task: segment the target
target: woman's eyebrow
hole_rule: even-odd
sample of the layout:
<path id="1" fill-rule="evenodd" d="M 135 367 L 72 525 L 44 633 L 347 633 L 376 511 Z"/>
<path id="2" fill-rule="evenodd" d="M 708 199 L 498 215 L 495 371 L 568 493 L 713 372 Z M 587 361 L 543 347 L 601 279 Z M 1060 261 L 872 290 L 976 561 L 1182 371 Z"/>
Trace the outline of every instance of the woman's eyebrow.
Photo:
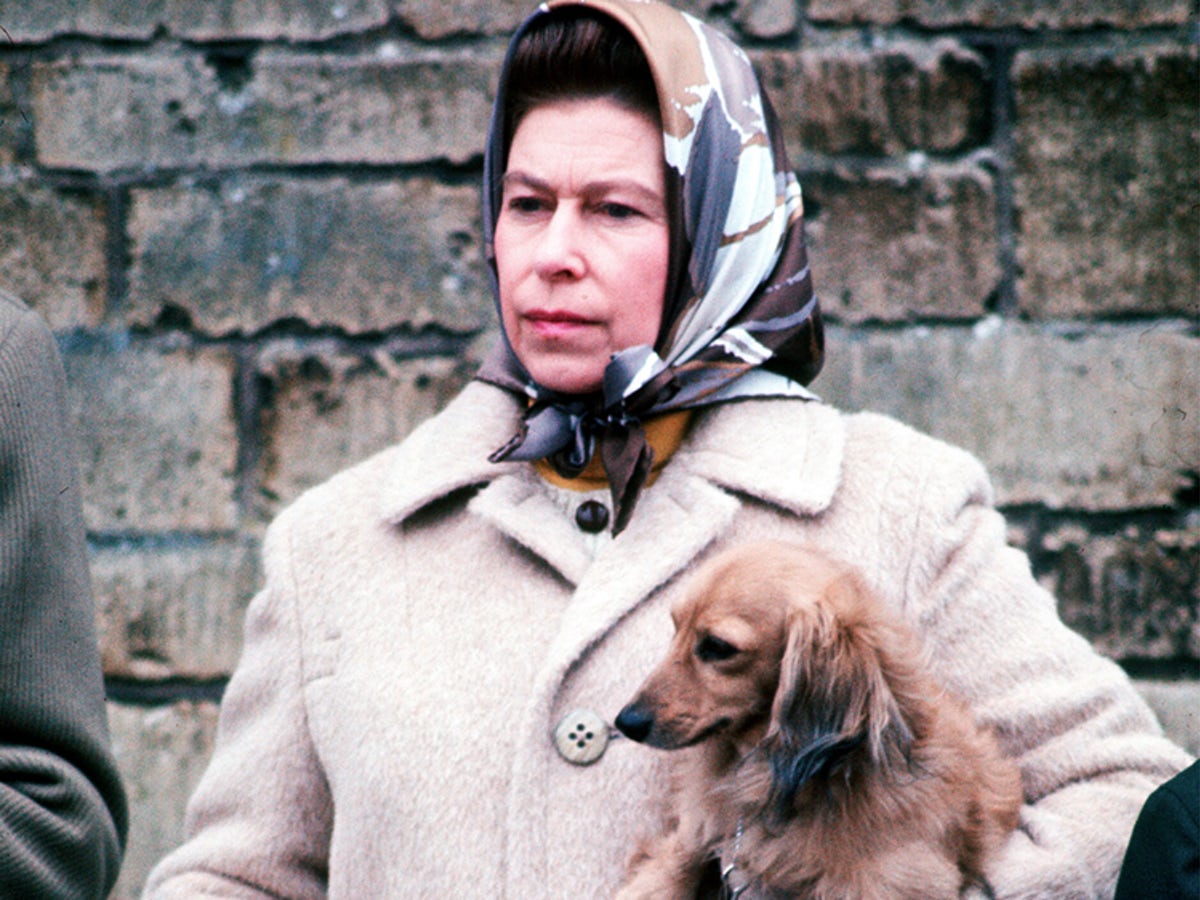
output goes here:
<path id="1" fill-rule="evenodd" d="M 613 180 L 600 180 L 585 184 L 583 193 L 587 196 L 602 196 L 616 192 L 626 192 L 636 195 L 644 202 L 648 202 L 660 206 L 665 205 L 665 200 L 661 192 L 638 181 L 626 179 L 615 179 Z"/>
<path id="2" fill-rule="evenodd" d="M 529 173 L 518 170 L 514 171 L 510 170 L 502 175 L 501 180 L 502 187 L 507 187 L 511 184 L 518 184 L 542 192 L 548 192 L 552 189 L 549 183 Z"/>
<path id="3" fill-rule="evenodd" d="M 580 194 L 586 197 L 602 196 L 617 191 L 626 191 L 637 195 L 646 201 L 663 206 L 665 202 L 662 192 L 633 179 L 603 179 L 586 182 Z M 507 187 L 511 184 L 524 186 L 538 192 L 553 193 L 555 189 L 548 181 L 523 170 L 512 170 L 502 175 L 502 186 Z"/>

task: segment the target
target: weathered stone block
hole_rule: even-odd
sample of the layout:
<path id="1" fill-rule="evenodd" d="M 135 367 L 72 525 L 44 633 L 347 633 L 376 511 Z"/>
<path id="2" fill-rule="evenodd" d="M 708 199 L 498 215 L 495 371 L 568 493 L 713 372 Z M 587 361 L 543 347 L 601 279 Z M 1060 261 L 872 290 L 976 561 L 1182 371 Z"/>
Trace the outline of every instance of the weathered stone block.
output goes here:
<path id="1" fill-rule="evenodd" d="M 272 39 L 313 40 L 378 26 L 387 20 L 386 0 L 339 0 L 314 4 L 305 0 L 241 0 L 219 3 L 193 3 L 186 0 L 147 0 L 136 4 L 127 0 L 37 0 L 0 0 L 0 20 L 16 42 L 41 42 L 60 35 L 79 34 L 108 38 L 149 39 L 159 27 L 171 34 L 197 40 L 236 39 Z"/>
<path id="2" fill-rule="evenodd" d="M 397 362 L 384 350 L 367 359 L 335 348 L 279 348 L 264 357 L 261 372 L 270 385 L 270 399 L 263 424 L 264 456 L 263 490 L 270 512 L 349 465 L 404 438 L 419 423 L 442 408 L 472 376 L 480 361 L 474 351 L 463 358 L 426 358 Z"/>
<path id="3" fill-rule="evenodd" d="M 164 0 L 150 0 L 140 3 L 130 3 L 119 0 L 94 0 L 82 3 L 75 0 L 44 0 L 34 3 L 23 0 L 0 0 L 0 22 L 15 43 L 45 42 L 58 35 L 76 33 L 100 33 L 115 37 L 148 38 L 154 30 L 158 13 L 164 5 Z"/>
<path id="4" fill-rule="evenodd" d="M 991 177 L 977 168 L 935 165 L 912 172 L 871 171 L 857 177 L 811 176 L 803 180 L 810 217 L 807 228 L 816 290 L 826 313 L 843 321 L 902 320 L 914 317 L 962 318 L 980 316 L 1001 275 L 997 261 L 994 190 Z"/>
<path id="5" fill-rule="evenodd" d="M 1019 54 L 1013 69 L 1017 96 L 1016 193 L 1020 213 L 1019 244 L 1021 308 L 1037 316 L 1109 315 L 1125 313 L 1197 315 L 1200 311 L 1200 132 L 1200 58 L 1195 47 L 1160 46 L 1128 53 L 1043 51 Z"/>
<path id="6" fill-rule="evenodd" d="M 990 470 L 1002 505 L 1031 504 L 1087 510 L 1172 507 L 1177 492 L 1188 484 L 1200 455 L 1200 340 L 1181 330 L 1147 329 L 1141 325 L 1094 327 L 1075 334 L 987 319 L 972 329 L 948 327 L 875 332 L 830 329 L 828 365 L 813 388 L 838 406 L 884 412 L 975 453 Z"/>
<path id="7" fill-rule="evenodd" d="M 138 897 L 149 871 L 168 852 L 181 844 L 184 838 L 183 822 L 186 803 L 201 777 L 213 750 L 218 711 L 215 704 L 180 702 L 169 707 L 145 708 L 109 703 L 108 712 L 115 753 L 127 793 L 130 807 L 130 829 L 127 849 L 120 877 L 108 900 L 134 900 Z"/>
<path id="8" fill-rule="evenodd" d="M 739 0 L 736 5 L 735 21 L 746 34 L 756 38 L 775 39 L 794 33 L 799 28 L 800 18 L 796 3 L 792 0 Z"/>
<path id="9" fill-rule="evenodd" d="M 454 35 L 468 34 L 508 35 L 536 8 L 526 0 L 490 0 L 486 3 L 475 0 L 444 0 L 436 4 L 421 0 L 392 0 L 392 7 L 401 22 L 410 27 L 422 38 L 439 39 Z"/>
<path id="10" fill-rule="evenodd" d="M 0 176 L 0 284 L 32 305 L 56 330 L 99 325 L 104 310 L 107 275 L 105 247 L 107 235 L 105 202 L 90 194 L 45 186 L 25 178 Z"/>
<path id="11" fill-rule="evenodd" d="M 1150 532 L 1132 525 L 1119 535 L 1093 535 L 1079 528 L 1064 527 L 1044 537 L 1042 559 L 1040 579 L 1058 598 L 1060 613 L 1066 623 L 1089 638 L 1100 651 L 1115 659 L 1200 659 L 1200 535 L 1174 531 Z"/>
<path id="12" fill-rule="evenodd" d="M 12 164 L 15 160 L 23 129 L 27 128 L 29 123 L 28 114 L 15 100 L 9 81 L 12 66 L 0 61 L 0 166 Z"/>
<path id="13" fill-rule="evenodd" d="M 1193 681 L 1147 681 L 1135 681 L 1136 687 L 1155 713 L 1168 736 L 1194 756 L 1200 756 L 1200 683 Z"/>
<path id="14" fill-rule="evenodd" d="M 739 14 L 760 0 L 736 0 L 731 4 L 725 0 L 671 0 L 670 5 L 681 11 L 700 19 L 710 18 L 710 24 L 721 29 L 725 25 L 720 17 L 714 17 L 710 15 L 717 7 L 734 7 L 735 14 Z"/>
<path id="15" fill-rule="evenodd" d="M 1188 0 L 1101 0 L 1085 3 L 1048 3 L 1042 0 L 904 0 L 810 0 L 807 7 L 809 18 L 821 22 L 892 24 L 911 22 L 928 27 L 973 26 L 987 28 L 1015 27 L 1028 29 L 1047 28 L 1073 29 L 1106 26 L 1134 28 L 1185 24 L 1191 11 Z"/>
<path id="16" fill-rule="evenodd" d="M 389 13 L 386 0 L 331 0 L 315 3 L 310 0 L 240 0 L 234 3 L 197 4 L 183 0 L 169 0 L 162 16 L 162 23 L 169 33 L 194 40 L 211 40 L 250 39 L 304 41 L 319 40 L 379 27 L 386 23 Z"/>
<path id="17" fill-rule="evenodd" d="M 205 680 L 230 676 L 240 653 L 244 610 L 256 587 L 256 548 L 247 542 L 229 541 L 169 541 L 129 542 L 92 548 L 91 557 L 92 580 L 99 614 L 98 631 L 103 666 L 106 677 L 153 680 L 176 677 Z"/>
<path id="18" fill-rule="evenodd" d="M 436 3 L 424 0 L 391 0 L 392 9 L 401 24 L 410 28 L 421 38 L 435 40 L 456 36 L 486 35 L 508 37 L 537 6 L 527 0 L 446 0 Z M 749 32 L 761 37 L 779 37 L 779 21 L 790 16 L 795 21 L 795 9 L 788 11 L 785 7 L 794 5 L 788 0 L 737 0 L 737 19 L 744 27 L 751 22 L 762 30 Z M 730 4 L 709 0 L 673 0 L 672 6 L 702 19 L 713 6 Z"/>
<path id="19" fill-rule="evenodd" d="M 987 110 L 987 95 L 984 66 L 981 57 L 949 39 L 930 43 L 900 42 L 869 50 L 859 45 L 822 46 L 800 52 L 768 51 L 753 57 L 779 118 L 790 153 L 896 155 L 915 150 L 940 153 L 960 152 L 983 142 Z"/>
<path id="20" fill-rule="evenodd" d="M 481 154 L 500 60 L 497 55 L 432 51 L 419 54 L 403 53 L 385 44 L 377 55 L 349 57 L 272 52 L 258 57 L 252 96 L 263 98 L 254 122 L 264 144 L 274 149 L 275 157 L 293 162 L 409 163 L 442 158 L 461 163 Z"/>
<path id="21" fill-rule="evenodd" d="M 405 57 L 391 44 L 385 54 L 352 56 L 271 51 L 244 57 L 227 54 L 88 58 L 36 65 L 31 83 L 38 159 L 43 166 L 104 172 L 203 165 L 212 168 L 268 163 L 309 164 L 342 163 L 394 164 L 440 159 L 462 162 L 481 153 L 497 62 L 470 54 Z"/>
<path id="22" fill-rule="evenodd" d="M 150 170 L 161 166 L 184 165 L 206 159 L 219 165 L 229 153 L 228 147 L 236 129 L 217 110 L 218 87 L 214 70 L 206 69 L 199 57 L 161 57 L 86 59 L 74 58 L 34 65 L 31 94 L 38 162 L 46 167 L 106 171 L 135 167 Z"/>
<path id="23" fill-rule="evenodd" d="M 493 319 L 491 293 L 481 256 L 478 189 L 421 179 L 394 183 L 356 183 L 343 179 L 279 182 L 240 177 L 213 187 L 192 185 L 133 191 L 128 226 L 132 257 L 128 311 L 132 323 L 151 323 L 167 310 L 185 313 L 193 326 L 207 333 L 253 332 L 288 318 L 354 332 L 384 330 L 402 323 L 418 328 L 434 324 L 458 332 L 478 330 Z"/>
<path id="24" fill-rule="evenodd" d="M 235 479 L 237 440 L 233 402 L 234 360 L 224 349 L 172 349 L 155 346 L 79 341 L 64 346 L 64 357 L 81 455 L 85 517 L 90 530 L 103 532 L 222 531 L 236 526 Z"/>

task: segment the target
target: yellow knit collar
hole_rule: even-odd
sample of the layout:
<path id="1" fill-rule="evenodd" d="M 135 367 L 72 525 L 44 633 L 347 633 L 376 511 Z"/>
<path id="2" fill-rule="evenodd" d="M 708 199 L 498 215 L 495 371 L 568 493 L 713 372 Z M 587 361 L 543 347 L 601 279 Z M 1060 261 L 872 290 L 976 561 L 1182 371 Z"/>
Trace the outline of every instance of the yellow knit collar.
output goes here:
<path id="1" fill-rule="evenodd" d="M 683 410 L 658 416 L 642 423 L 648 444 L 654 453 L 651 471 L 645 483 L 650 486 L 682 442 L 692 418 L 692 410 Z M 608 487 L 608 480 L 598 453 L 591 459 L 580 474 L 574 478 L 566 478 L 557 471 L 546 457 L 535 461 L 535 468 L 544 479 L 554 486 L 582 492 L 597 490 Z"/>

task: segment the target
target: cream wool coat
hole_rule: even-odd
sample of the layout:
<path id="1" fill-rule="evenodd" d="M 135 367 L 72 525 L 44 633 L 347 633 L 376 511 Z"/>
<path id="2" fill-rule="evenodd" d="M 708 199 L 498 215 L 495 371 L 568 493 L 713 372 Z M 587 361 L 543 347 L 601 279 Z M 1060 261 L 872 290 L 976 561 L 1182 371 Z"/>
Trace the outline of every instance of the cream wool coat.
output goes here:
<path id="1" fill-rule="evenodd" d="M 216 754 L 188 810 L 189 841 L 159 865 L 146 888 L 148 897 L 443 898 L 601 898 L 610 895 L 639 833 L 654 826 L 667 754 L 617 737 L 592 766 L 573 766 L 557 754 L 551 734 L 562 716 L 575 708 L 594 710 L 610 722 L 666 647 L 679 580 L 699 559 L 738 541 L 769 535 L 814 542 L 860 565 L 873 586 L 920 627 L 941 677 L 968 699 L 1022 764 L 1028 806 L 993 879 L 999 897 L 1088 897 L 1110 895 L 1136 812 L 1150 790 L 1189 761 L 1162 733 L 1122 672 L 1062 625 L 1021 554 L 1009 548 L 982 469 L 972 457 L 877 415 L 843 415 L 824 404 L 749 400 L 697 413 L 690 435 L 641 501 L 628 529 L 592 561 L 581 535 L 526 464 L 490 465 L 486 455 L 510 436 L 518 419 L 515 401 L 497 389 L 476 382 L 404 442 L 313 489 L 279 517 L 266 538 L 266 586 L 249 611 L 243 659 L 225 694 Z"/>

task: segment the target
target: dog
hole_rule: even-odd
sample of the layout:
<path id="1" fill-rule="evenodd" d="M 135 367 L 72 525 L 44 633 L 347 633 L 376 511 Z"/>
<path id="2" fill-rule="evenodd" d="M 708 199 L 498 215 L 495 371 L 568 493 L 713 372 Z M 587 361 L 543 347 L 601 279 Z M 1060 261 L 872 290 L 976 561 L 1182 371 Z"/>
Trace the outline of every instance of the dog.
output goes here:
<path id="1" fill-rule="evenodd" d="M 623 735 L 652 747 L 677 752 L 667 828 L 635 851 L 617 900 L 707 897 L 717 864 L 722 897 L 893 900 L 900 898 L 956 898 L 971 883 L 989 891 L 982 872 L 1016 825 L 1023 794 L 1016 763 L 1003 756 L 993 734 L 977 726 L 969 710 L 934 682 L 915 634 L 874 596 L 856 571 L 815 548 L 779 542 L 742 544 L 703 564 L 672 611 L 676 631 L 666 656 L 614 722 Z"/>

